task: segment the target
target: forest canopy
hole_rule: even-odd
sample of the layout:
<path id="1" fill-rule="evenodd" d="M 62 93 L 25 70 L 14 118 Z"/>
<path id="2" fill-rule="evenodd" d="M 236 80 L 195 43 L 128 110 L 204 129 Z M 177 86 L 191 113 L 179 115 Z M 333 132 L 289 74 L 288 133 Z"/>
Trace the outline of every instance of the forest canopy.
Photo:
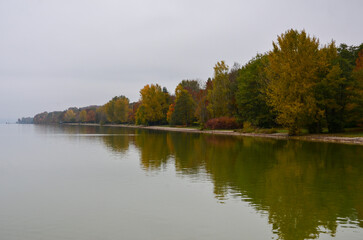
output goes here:
<path id="1" fill-rule="evenodd" d="M 103 106 L 91 106 L 83 108 L 70 108 L 64 111 L 46 112 L 35 115 L 33 119 L 25 120 L 37 124 L 64 123 L 117 123 L 147 125 L 198 125 L 202 128 L 217 128 L 221 129 L 249 127 L 256 128 L 270 128 L 277 127 L 286 128 L 290 135 L 298 135 L 302 129 L 306 129 L 311 133 L 319 133 L 326 129 L 331 133 L 344 131 L 347 127 L 363 126 L 363 44 L 356 46 L 349 46 L 345 44 L 336 45 L 334 41 L 322 45 L 317 37 L 311 36 L 303 30 L 301 31 L 290 29 L 278 36 L 274 42 L 271 50 L 263 54 L 258 54 L 243 66 L 236 64 L 230 68 L 224 61 L 220 61 L 215 64 L 213 77 L 204 81 L 192 79 L 184 79 L 176 86 L 175 94 L 169 93 L 167 89 L 157 84 L 147 84 L 140 91 L 140 101 L 130 103 L 128 98 L 122 95 L 114 97 Z"/>

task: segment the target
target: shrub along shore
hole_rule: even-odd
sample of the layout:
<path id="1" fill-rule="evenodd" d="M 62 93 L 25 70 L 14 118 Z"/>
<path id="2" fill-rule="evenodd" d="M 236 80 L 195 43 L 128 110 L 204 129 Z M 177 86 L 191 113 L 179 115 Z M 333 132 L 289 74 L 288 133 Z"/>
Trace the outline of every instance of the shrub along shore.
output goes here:
<path id="1" fill-rule="evenodd" d="M 320 134 L 324 131 L 331 133 L 339 133 L 348 128 L 363 127 L 363 44 L 356 46 L 341 44 L 337 47 L 334 41 L 322 46 L 317 38 L 311 36 L 304 31 L 299 31 L 291 29 L 280 35 L 273 44 L 273 49 L 267 53 L 259 54 L 243 66 L 235 63 L 231 69 L 224 61 L 217 62 L 214 68 L 214 76 L 204 82 L 200 80 L 182 80 L 177 86 L 174 94 L 157 84 L 148 84 L 140 90 L 140 101 L 130 103 L 129 99 L 123 95 L 115 97 L 102 106 L 91 106 L 83 108 L 72 108 L 62 111 L 40 113 L 33 117 L 34 124 L 67 123 L 128 124 L 152 126 L 169 125 L 197 126 L 201 129 L 213 130 L 222 129 L 240 129 L 244 134 L 263 131 L 271 135 L 278 129 L 286 129 L 289 136 L 301 135 L 305 129 L 309 134 Z"/>

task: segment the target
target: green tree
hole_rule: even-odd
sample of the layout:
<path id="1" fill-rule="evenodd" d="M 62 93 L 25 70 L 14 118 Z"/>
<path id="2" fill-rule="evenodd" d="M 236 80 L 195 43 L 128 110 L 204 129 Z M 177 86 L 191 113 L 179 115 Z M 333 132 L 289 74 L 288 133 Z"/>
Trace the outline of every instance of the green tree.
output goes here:
<path id="1" fill-rule="evenodd" d="M 137 110 L 136 113 L 135 119 L 135 123 L 138 125 L 147 125 L 148 123 L 147 119 L 146 118 L 145 107 L 144 105 L 140 105 Z"/>
<path id="2" fill-rule="evenodd" d="M 353 119 L 357 122 L 356 123 L 362 126 L 363 124 L 363 45 L 362 43 L 361 48 L 361 49 L 356 60 L 356 66 L 353 72 L 353 78 L 355 82 L 355 87 L 353 88 L 355 92 L 353 101 L 352 102 L 350 108 L 352 111 L 354 115 Z"/>
<path id="3" fill-rule="evenodd" d="M 243 121 L 247 121 L 258 127 L 272 127 L 275 123 L 275 114 L 274 114 L 271 106 L 267 102 L 267 96 L 266 92 L 268 81 L 266 75 L 266 70 L 265 70 L 268 66 L 268 56 L 259 54 L 250 61 L 239 71 L 237 79 L 238 83 L 238 89 L 236 95 L 236 100 L 238 107 L 238 117 Z"/>
<path id="4" fill-rule="evenodd" d="M 323 56 L 326 60 L 327 64 L 321 71 L 322 81 L 317 84 L 316 91 L 316 96 L 320 108 L 324 110 L 325 118 L 329 132 L 340 132 L 344 131 L 344 127 L 348 125 L 352 126 L 359 120 L 359 116 L 363 113 L 359 109 L 361 96 L 359 92 L 361 88 L 358 79 L 355 77 L 354 70 L 356 64 L 355 61 L 357 58 L 360 47 L 356 46 L 348 46 L 342 43 L 338 49 L 336 49 L 334 42 L 329 45 L 321 49 Z"/>
<path id="5" fill-rule="evenodd" d="M 344 104 L 345 86 L 347 83 L 347 79 L 343 76 L 339 65 L 337 62 L 337 50 L 333 41 L 331 44 L 321 49 L 322 57 L 325 58 L 326 66 L 321 68 L 320 73 L 321 80 L 316 84 L 315 89 L 315 94 L 318 106 L 324 111 L 325 121 L 326 121 L 329 132 L 339 132 L 343 130 L 344 124 Z"/>
<path id="6" fill-rule="evenodd" d="M 339 103 L 342 110 L 338 114 L 337 118 L 343 122 L 344 126 L 348 126 L 351 127 L 356 125 L 361 117 L 363 113 L 361 110 L 362 102 L 362 93 L 361 95 L 362 85 L 357 73 L 357 68 L 358 66 L 356 61 L 359 59 L 359 52 L 363 50 L 363 43 L 359 46 L 348 46 L 345 44 L 341 44 L 338 49 L 338 58 L 337 58 L 340 68 L 342 71 L 342 77 L 346 79 L 340 87 Z"/>
<path id="7" fill-rule="evenodd" d="M 207 100 L 209 101 L 207 108 L 210 113 L 211 117 L 214 118 L 224 116 L 230 116 L 231 112 L 229 111 L 230 97 L 230 83 L 229 79 L 228 74 L 229 67 L 225 64 L 224 60 L 216 64 L 214 68 L 214 78 L 212 81 L 212 89 L 208 90 Z"/>
<path id="8" fill-rule="evenodd" d="M 197 101 L 198 95 L 201 89 L 200 87 L 200 83 L 196 80 L 182 80 L 179 84 L 182 88 L 188 91 L 193 98 L 194 101 Z"/>
<path id="9" fill-rule="evenodd" d="M 175 91 L 176 98 L 175 101 L 175 105 L 174 109 L 170 108 L 169 107 L 169 111 L 173 110 L 169 123 L 172 124 L 180 124 L 187 125 L 193 122 L 195 109 L 195 103 L 190 93 L 186 90 L 180 85 L 178 85 Z"/>
<path id="10" fill-rule="evenodd" d="M 205 124 L 209 118 L 209 114 L 210 115 L 207 107 L 209 102 L 208 101 L 208 93 L 213 87 L 212 81 L 209 77 L 207 81 L 205 84 L 205 88 L 201 89 L 199 92 L 197 96 L 196 105 L 195 116 L 198 120 L 203 129 Z"/>
<path id="11" fill-rule="evenodd" d="M 230 116 L 237 116 L 238 114 L 238 109 L 236 97 L 238 89 L 238 82 L 237 80 L 241 67 L 238 63 L 234 63 L 228 74 L 229 84 L 228 98 L 229 100 L 228 107 L 228 111 L 230 114 Z"/>

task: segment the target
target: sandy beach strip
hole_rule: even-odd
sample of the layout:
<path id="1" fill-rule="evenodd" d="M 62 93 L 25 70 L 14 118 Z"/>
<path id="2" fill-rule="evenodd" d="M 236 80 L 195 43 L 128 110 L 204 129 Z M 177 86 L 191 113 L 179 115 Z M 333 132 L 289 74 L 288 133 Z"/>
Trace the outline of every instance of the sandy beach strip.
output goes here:
<path id="1" fill-rule="evenodd" d="M 140 125 L 118 124 L 105 124 L 101 125 L 105 127 L 117 127 L 130 128 L 143 129 L 163 131 L 178 132 L 190 133 L 207 134 L 233 136 L 258 137 L 264 138 L 285 139 L 287 140 L 290 139 L 308 141 L 323 142 L 342 143 L 346 144 L 363 145 L 363 137 L 347 137 L 335 136 L 327 134 L 310 134 L 298 136 L 289 136 L 285 133 L 275 133 L 271 134 L 259 133 L 244 133 L 238 132 L 231 130 L 201 130 L 194 128 L 177 127 L 161 126 L 146 126 Z M 66 123 L 66 125 L 95 126 L 100 126 L 100 124 L 87 123 Z"/>

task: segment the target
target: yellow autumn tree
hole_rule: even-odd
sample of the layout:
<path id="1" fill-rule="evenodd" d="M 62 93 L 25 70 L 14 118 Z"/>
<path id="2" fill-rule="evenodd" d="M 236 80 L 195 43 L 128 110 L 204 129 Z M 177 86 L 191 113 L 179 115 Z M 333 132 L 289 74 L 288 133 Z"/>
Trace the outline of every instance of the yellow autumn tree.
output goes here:
<path id="1" fill-rule="evenodd" d="M 68 109 L 65 114 L 64 119 L 66 122 L 74 122 L 76 117 L 76 115 L 72 109 Z"/>
<path id="2" fill-rule="evenodd" d="M 168 100 L 169 96 L 167 92 L 162 90 L 161 86 L 157 84 L 147 84 L 144 88 L 140 90 L 141 100 L 141 104 L 136 114 L 136 124 L 147 124 L 166 123 L 166 116 L 169 106 Z"/>
<path id="3" fill-rule="evenodd" d="M 170 124 L 172 124 L 172 117 L 175 110 L 175 103 L 173 103 L 169 105 L 169 108 L 167 114 L 167 122 Z"/>
<path id="4" fill-rule="evenodd" d="M 129 110 L 129 100 L 127 97 L 123 96 L 118 96 L 120 97 L 115 97 L 107 103 L 104 105 L 108 121 L 122 123 L 127 122 L 128 118 Z"/>
<path id="5" fill-rule="evenodd" d="M 121 122 L 122 123 L 127 122 L 128 118 L 129 110 L 129 100 L 127 97 L 123 96 L 121 96 L 115 101 L 114 106 L 114 115 L 117 122 Z"/>
<path id="6" fill-rule="evenodd" d="M 87 112 L 85 109 L 81 111 L 79 115 L 80 122 L 86 122 L 87 118 Z"/>
<path id="7" fill-rule="evenodd" d="M 269 103 L 277 113 L 277 121 L 289 130 L 289 135 L 295 135 L 299 133 L 301 128 L 322 118 L 323 112 L 318 108 L 316 99 L 314 95 L 314 88 L 319 79 L 319 73 L 322 68 L 326 68 L 327 62 L 319 48 L 319 41 L 317 38 L 308 36 L 305 31 L 289 30 L 277 37 L 277 42 L 273 42 L 273 49 L 269 54 L 269 65 L 266 70 L 269 81 L 267 88 L 267 94 L 269 98 Z"/>

